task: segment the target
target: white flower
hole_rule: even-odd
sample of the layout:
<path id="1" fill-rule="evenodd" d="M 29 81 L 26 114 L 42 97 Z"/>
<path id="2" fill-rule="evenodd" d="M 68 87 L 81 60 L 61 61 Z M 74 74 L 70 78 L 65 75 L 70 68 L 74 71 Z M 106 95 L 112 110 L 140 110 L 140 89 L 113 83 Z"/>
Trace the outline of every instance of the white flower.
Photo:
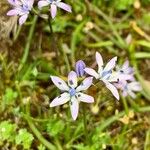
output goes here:
<path id="1" fill-rule="evenodd" d="M 142 90 L 142 88 L 139 82 L 135 81 L 129 83 L 126 81 L 121 81 L 118 83 L 113 84 L 119 89 L 122 91 L 122 95 L 125 97 L 129 95 L 130 96 L 133 98 L 136 98 L 136 96 L 134 92 L 138 92 Z"/>
<path id="2" fill-rule="evenodd" d="M 8 1 L 13 7 L 13 9 L 9 10 L 7 13 L 8 16 L 17 16 L 21 17 L 19 19 L 19 24 L 22 25 L 26 21 L 31 10 L 33 6 L 34 0 L 8 0 Z"/>
<path id="3" fill-rule="evenodd" d="M 81 92 L 86 90 L 91 86 L 93 78 L 91 77 L 85 78 L 82 83 L 78 86 L 77 85 L 77 74 L 73 71 L 71 71 L 68 76 L 68 84 L 66 84 L 66 82 L 60 78 L 56 76 L 51 76 L 51 79 L 56 86 L 63 92 L 60 96 L 56 97 L 50 104 L 50 107 L 54 107 L 60 105 L 61 105 L 69 101 L 71 112 L 71 113 L 73 120 L 77 120 L 76 119 L 78 115 L 79 109 L 79 103 L 80 101 L 88 103 L 92 103 L 94 102 L 94 98 L 93 97 L 83 93 Z"/>
<path id="4" fill-rule="evenodd" d="M 119 94 L 117 88 L 110 82 L 117 82 L 118 79 L 116 73 L 113 73 L 113 70 L 116 64 L 117 58 L 117 57 L 112 58 L 106 65 L 104 68 L 104 65 L 103 60 L 101 55 L 99 54 L 101 53 L 96 52 L 96 61 L 98 65 L 98 71 L 97 73 L 94 69 L 90 68 L 86 68 L 84 69 L 86 73 L 102 81 L 103 81 L 106 86 L 117 99 L 119 100 Z"/>
<path id="5" fill-rule="evenodd" d="M 38 6 L 40 10 L 42 7 L 50 5 L 50 10 L 52 18 L 56 18 L 55 17 L 57 13 L 57 7 L 58 7 L 68 12 L 72 12 L 71 9 L 70 5 L 69 5 L 65 3 L 61 2 L 61 0 L 41 0 L 38 2 Z"/>

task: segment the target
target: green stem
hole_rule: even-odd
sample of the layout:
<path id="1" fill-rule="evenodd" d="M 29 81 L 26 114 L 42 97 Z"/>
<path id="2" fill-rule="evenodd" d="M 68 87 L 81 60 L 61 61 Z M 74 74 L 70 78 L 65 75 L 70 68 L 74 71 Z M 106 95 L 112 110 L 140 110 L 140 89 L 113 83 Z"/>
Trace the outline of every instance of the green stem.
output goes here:
<path id="1" fill-rule="evenodd" d="M 123 103 L 126 115 L 128 115 L 129 111 L 128 108 L 127 101 L 122 95 L 121 99 Z"/>
<path id="2" fill-rule="evenodd" d="M 87 143 L 88 137 L 87 125 L 86 114 L 85 105 L 84 107 L 83 105 L 83 118 L 84 128 L 84 132 L 86 141 Z"/>
<path id="3" fill-rule="evenodd" d="M 139 109 L 139 107 L 137 103 L 132 99 L 130 99 L 132 98 L 128 96 L 127 99 L 130 104 L 135 111 L 138 111 Z"/>
<path id="4" fill-rule="evenodd" d="M 57 150 L 63 150 L 62 146 L 61 146 L 60 142 L 56 136 L 55 141 L 55 143 L 57 147 Z"/>
<path id="5" fill-rule="evenodd" d="M 33 19 L 32 24 L 30 28 L 29 34 L 27 40 L 24 51 L 23 57 L 22 57 L 18 70 L 19 68 L 19 71 L 22 69 L 27 60 L 30 48 L 33 37 L 35 27 L 38 17 L 36 14 Z"/>
<path id="6" fill-rule="evenodd" d="M 17 42 L 16 41 L 18 38 L 20 34 L 22 27 L 23 26 L 19 26 L 17 31 L 14 37 L 13 42 Z"/>
<path id="7" fill-rule="evenodd" d="M 42 144 L 46 147 L 48 148 L 46 149 L 52 150 L 56 150 L 56 147 L 51 143 L 44 138 L 36 127 L 32 121 L 28 116 L 30 116 L 30 107 L 29 103 L 26 107 L 26 112 L 27 114 L 25 118 L 27 121 L 30 128 L 34 134 Z"/>
<path id="8" fill-rule="evenodd" d="M 50 14 L 49 16 L 48 19 L 49 29 L 50 27 L 50 32 L 53 38 L 54 38 L 54 37 L 53 33 L 54 35 L 51 22 Z"/>
<path id="9" fill-rule="evenodd" d="M 49 14 L 48 21 L 48 22 L 50 30 L 51 36 L 51 40 L 50 38 L 52 45 L 52 50 L 53 48 L 56 53 L 57 58 L 59 58 L 59 53 L 57 46 L 57 42 L 56 42 L 53 30 L 51 22 L 51 17 Z M 58 59 L 57 63 L 58 61 L 58 65 L 56 66 L 59 66 L 59 59 Z M 59 67 L 58 67 L 59 69 L 61 68 Z"/>
<path id="10" fill-rule="evenodd" d="M 149 150 L 148 146 L 149 148 L 150 146 L 150 142 L 149 144 L 150 138 L 150 131 L 149 129 L 146 133 L 146 136 L 144 146 L 144 150 Z"/>
<path id="11" fill-rule="evenodd" d="M 75 54 L 77 43 L 79 36 L 79 35 L 82 30 L 84 26 L 87 21 L 88 20 L 85 20 L 78 25 L 76 27 L 72 34 L 71 43 L 70 47 L 71 45 L 71 58 L 72 66 L 76 65 L 75 64 Z"/>

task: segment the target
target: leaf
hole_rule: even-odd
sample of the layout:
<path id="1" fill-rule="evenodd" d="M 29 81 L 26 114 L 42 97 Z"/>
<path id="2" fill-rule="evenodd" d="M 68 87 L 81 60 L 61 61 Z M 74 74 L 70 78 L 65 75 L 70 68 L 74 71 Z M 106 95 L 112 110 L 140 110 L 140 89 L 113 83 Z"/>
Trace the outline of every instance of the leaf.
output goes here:
<path id="1" fill-rule="evenodd" d="M 72 53 L 75 53 L 77 44 L 83 39 L 81 38 L 83 38 L 81 33 L 82 29 L 84 26 L 86 22 L 87 21 L 84 21 L 80 23 L 76 28 L 72 34 L 71 43 L 71 47 Z"/>
<path id="2" fill-rule="evenodd" d="M 69 28 L 74 25 L 73 24 L 72 22 L 67 19 L 69 18 L 63 18 L 63 20 L 61 15 L 60 17 L 56 17 L 54 22 L 52 23 L 53 31 L 54 33 L 58 33 L 56 32 L 61 33 L 65 33 L 67 26 Z M 47 25 L 44 29 L 45 32 L 50 32 L 50 27 Z"/>
<path id="3" fill-rule="evenodd" d="M 100 127 L 97 127 L 96 130 L 95 134 L 92 136 L 92 142 L 93 142 L 92 146 L 94 149 L 92 150 L 97 149 L 103 149 L 104 145 L 105 147 L 109 142 L 111 138 L 109 133 L 105 132 L 107 133 L 101 133 L 97 130 L 100 130 L 98 128 Z"/>
<path id="4" fill-rule="evenodd" d="M 150 57 L 150 53 L 146 52 L 136 52 L 135 54 L 135 58 L 140 59 L 144 59 L 145 58 L 149 59 Z"/>
<path id="5" fill-rule="evenodd" d="M 5 93 L 2 97 L 2 102 L 1 103 L 2 107 L 2 111 L 4 111 L 7 105 L 14 105 L 15 103 L 16 97 L 17 99 L 18 93 L 16 91 L 12 91 L 14 90 L 10 88 L 6 88 Z"/>
<path id="6" fill-rule="evenodd" d="M 30 133 L 25 129 L 20 129 L 18 134 L 15 139 L 15 141 L 17 145 L 22 145 L 24 149 L 30 149 L 32 142 L 34 138 L 32 134 Z"/>
<path id="7" fill-rule="evenodd" d="M 150 100 L 150 81 L 148 81 L 144 79 L 139 75 L 138 74 L 138 78 L 143 89 L 143 93 L 145 97 L 149 100 Z"/>
<path id="8" fill-rule="evenodd" d="M 58 121 L 53 120 L 53 121 L 48 123 L 47 126 L 47 132 L 52 136 L 56 136 L 63 131 L 63 130 L 65 126 L 64 127 L 64 122 L 60 120 Z"/>
<path id="9" fill-rule="evenodd" d="M 11 123 L 8 121 L 4 121 L 0 123 L 0 140 L 3 141 L 7 140 L 8 141 L 13 141 L 14 140 L 14 136 L 16 131 L 16 125 Z"/>
<path id="10" fill-rule="evenodd" d="M 38 71 L 36 67 L 34 67 L 32 71 L 32 73 L 34 76 L 35 78 L 38 74 Z"/>
<path id="11" fill-rule="evenodd" d="M 118 1 L 114 0 L 113 1 L 113 5 L 114 5 L 116 9 L 120 10 L 124 10 L 129 9 L 129 5 L 130 7 L 134 2 L 134 0 L 116 0 Z"/>
<path id="12" fill-rule="evenodd" d="M 137 44 L 145 47 L 150 48 L 150 42 L 148 41 L 142 40 L 140 40 L 136 42 Z M 149 48 L 148 50 L 150 50 Z"/>
<path id="13" fill-rule="evenodd" d="M 14 92 L 11 88 L 6 88 L 5 94 L 3 98 L 3 100 L 4 100 L 6 104 L 13 104 L 14 103 L 14 99 L 17 98 L 18 94 L 15 90 Z"/>
<path id="14" fill-rule="evenodd" d="M 41 144 L 38 146 L 38 150 L 46 150 L 46 147 Z"/>

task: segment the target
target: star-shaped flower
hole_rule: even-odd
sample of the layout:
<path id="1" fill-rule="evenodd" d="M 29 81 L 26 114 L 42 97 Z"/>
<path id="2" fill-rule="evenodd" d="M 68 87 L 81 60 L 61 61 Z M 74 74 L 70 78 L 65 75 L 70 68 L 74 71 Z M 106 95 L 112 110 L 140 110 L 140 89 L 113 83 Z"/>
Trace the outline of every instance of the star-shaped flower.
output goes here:
<path id="1" fill-rule="evenodd" d="M 50 107 L 54 107 L 60 105 L 61 105 L 69 101 L 71 112 L 71 113 L 73 120 L 77 120 L 76 119 L 78 115 L 79 109 L 79 102 L 93 103 L 94 102 L 94 98 L 93 97 L 81 92 L 86 90 L 91 86 L 93 78 L 91 77 L 85 78 L 82 83 L 78 86 L 77 83 L 77 74 L 73 71 L 71 71 L 68 76 L 68 84 L 66 84 L 66 82 L 60 78 L 56 76 L 51 76 L 51 79 L 56 86 L 63 92 L 61 95 L 57 97 L 50 103 Z"/>
<path id="2" fill-rule="evenodd" d="M 129 83 L 126 81 L 121 81 L 119 82 L 114 84 L 116 87 L 122 91 L 122 95 L 125 97 L 129 95 L 130 96 L 133 98 L 136 98 L 136 96 L 134 92 L 138 92 L 142 90 L 141 86 L 139 82 L 135 81 Z"/>
<path id="3" fill-rule="evenodd" d="M 55 17 L 57 13 L 57 7 L 58 7 L 68 12 L 72 12 L 71 9 L 70 5 L 67 4 L 63 2 L 60 1 L 62 0 L 41 0 L 38 2 L 38 6 L 40 10 L 42 7 L 50 5 L 50 11 L 52 18 L 56 18 Z"/>
<path id="4" fill-rule="evenodd" d="M 99 54 L 101 53 L 96 52 L 96 61 L 98 65 L 98 71 L 97 73 L 94 69 L 90 68 L 85 68 L 85 72 L 90 75 L 102 81 L 103 81 L 106 86 L 117 99 L 119 100 L 119 94 L 117 88 L 111 83 L 113 82 L 117 82 L 118 79 L 115 73 L 113 73 L 113 70 L 116 64 L 117 58 L 117 57 L 112 58 L 105 66 L 104 68 L 104 65 L 103 60 L 101 55 Z"/>
<path id="5" fill-rule="evenodd" d="M 19 20 L 19 24 L 21 25 L 26 21 L 31 10 L 33 6 L 34 0 L 8 0 L 8 1 L 13 7 L 14 8 L 7 12 L 8 17 L 9 16 L 20 16 Z"/>
<path id="6" fill-rule="evenodd" d="M 123 81 L 121 80 L 127 81 L 125 80 L 134 81 L 135 80 L 134 75 L 134 69 L 133 68 L 129 66 L 129 62 L 130 61 L 126 60 L 121 67 L 117 66 L 117 72 L 116 70 L 118 77 L 119 81 Z"/>

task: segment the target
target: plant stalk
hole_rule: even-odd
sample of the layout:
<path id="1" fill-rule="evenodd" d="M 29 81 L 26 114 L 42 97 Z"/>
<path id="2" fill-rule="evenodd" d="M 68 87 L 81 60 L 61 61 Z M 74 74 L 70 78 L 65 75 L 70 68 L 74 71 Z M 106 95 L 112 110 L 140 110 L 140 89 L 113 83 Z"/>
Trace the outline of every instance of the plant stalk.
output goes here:
<path id="1" fill-rule="evenodd" d="M 27 116 L 26 114 L 25 119 L 26 119 L 28 124 L 30 128 L 34 134 L 42 144 L 46 147 L 48 148 L 46 149 L 52 150 L 56 150 L 56 147 L 51 143 L 45 139 L 36 127 L 32 121 L 32 119 L 30 119 L 29 115 L 30 117 L 30 104 L 27 104 L 26 107 L 26 112 Z"/>
<path id="2" fill-rule="evenodd" d="M 38 17 L 36 14 L 33 19 L 32 24 L 30 28 L 29 34 L 27 38 L 27 41 L 25 46 L 24 53 L 19 66 L 18 70 L 20 71 L 22 69 L 26 62 L 28 57 L 30 48 L 32 41 L 35 27 Z"/>

